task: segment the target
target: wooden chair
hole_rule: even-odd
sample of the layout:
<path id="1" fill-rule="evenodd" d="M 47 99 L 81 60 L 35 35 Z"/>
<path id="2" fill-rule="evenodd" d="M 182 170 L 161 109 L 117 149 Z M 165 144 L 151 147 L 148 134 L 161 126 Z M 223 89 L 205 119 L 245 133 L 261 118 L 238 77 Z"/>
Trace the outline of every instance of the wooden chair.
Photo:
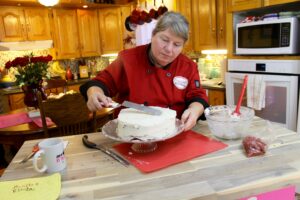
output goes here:
<path id="1" fill-rule="evenodd" d="M 41 93 L 38 93 L 38 97 L 39 105 L 43 127 L 46 137 L 50 137 L 53 135 L 49 135 L 49 131 L 46 122 L 46 117 L 49 117 L 57 126 L 59 130 L 59 136 L 77 134 L 81 134 L 89 132 L 95 132 L 96 128 L 96 116 L 95 112 L 91 115 L 91 114 L 87 107 L 83 96 L 79 93 L 65 94 L 61 97 L 56 99 L 52 98 L 48 98 L 47 100 L 42 100 Z M 92 123 L 89 127 L 90 121 Z"/>
<path id="2" fill-rule="evenodd" d="M 48 95 L 51 93 L 56 93 L 54 94 L 62 93 L 60 92 L 66 93 L 67 89 L 67 81 L 63 79 L 47 79 L 49 80 L 45 80 L 45 84 L 43 84 L 43 88 L 45 93 Z"/>

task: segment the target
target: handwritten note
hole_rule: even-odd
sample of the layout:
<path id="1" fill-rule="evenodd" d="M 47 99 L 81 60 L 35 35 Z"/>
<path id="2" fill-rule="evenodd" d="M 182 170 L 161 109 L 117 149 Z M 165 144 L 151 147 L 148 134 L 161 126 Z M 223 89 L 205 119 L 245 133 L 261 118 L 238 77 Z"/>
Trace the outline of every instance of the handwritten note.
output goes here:
<path id="1" fill-rule="evenodd" d="M 10 181 L 0 182 L 0 189 L 1 199 L 18 200 L 33 200 L 38 199 L 49 200 L 53 200 L 58 199 L 60 193 L 61 187 L 61 177 L 59 173 L 56 173 L 49 176 L 42 177 L 36 178 L 25 179 Z"/>

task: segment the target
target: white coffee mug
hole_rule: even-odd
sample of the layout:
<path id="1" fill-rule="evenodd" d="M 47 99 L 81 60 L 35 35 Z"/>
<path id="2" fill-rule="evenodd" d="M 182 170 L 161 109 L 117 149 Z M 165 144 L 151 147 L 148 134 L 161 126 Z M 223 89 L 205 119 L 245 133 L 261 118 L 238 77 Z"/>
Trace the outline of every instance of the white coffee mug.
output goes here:
<path id="1" fill-rule="evenodd" d="M 64 153 L 64 143 L 62 139 L 56 138 L 50 138 L 42 141 L 38 144 L 39 148 L 39 151 L 34 155 L 33 160 L 33 165 L 35 170 L 39 172 L 43 172 L 47 171 L 48 173 L 57 172 L 58 172 L 66 168 L 67 162 L 66 164 L 66 159 Z M 42 159 L 43 165 L 40 169 L 37 163 L 38 159 L 41 155 Z"/>

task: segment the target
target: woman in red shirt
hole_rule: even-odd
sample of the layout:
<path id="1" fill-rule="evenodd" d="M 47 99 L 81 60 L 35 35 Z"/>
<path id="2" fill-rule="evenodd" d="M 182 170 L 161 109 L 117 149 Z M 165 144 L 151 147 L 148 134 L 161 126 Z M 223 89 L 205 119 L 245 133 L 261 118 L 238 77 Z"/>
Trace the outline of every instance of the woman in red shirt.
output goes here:
<path id="1" fill-rule="evenodd" d="M 188 38 L 189 29 L 187 20 L 181 14 L 174 12 L 166 12 L 158 21 L 153 31 L 150 44 L 140 46 L 130 49 L 121 51 L 116 60 L 111 63 L 106 69 L 102 71 L 92 80 L 86 83 L 80 87 L 80 91 L 87 98 L 87 106 L 91 111 L 95 111 L 104 107 L 108 107 L 110 102 L 112 101 L 110 97 L 116 97 L 116 101 L 121 103 L 125 100 L 149 106 L 157 106 L 169 108 L 177 111 L 177 116 L 184 122 L 185 130 L 191 129 L 196 123 L 199 117 L 205 119 L 203 112 L 208 105 L 205 91 L 201 86 L 197 64 L 181 53 L 184 45 Z"/>

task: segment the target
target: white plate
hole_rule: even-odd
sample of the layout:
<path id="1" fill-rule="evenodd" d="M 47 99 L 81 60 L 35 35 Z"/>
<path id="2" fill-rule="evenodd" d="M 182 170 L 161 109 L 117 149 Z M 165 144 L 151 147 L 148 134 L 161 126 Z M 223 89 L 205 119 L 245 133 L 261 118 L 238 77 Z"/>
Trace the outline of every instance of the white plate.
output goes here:
<path id="1" fill-rule="evenodd" d="M 184 127 L 183 123 L 178 119 L 176 119 L 176 127 L 173 132 L 168 135 L 167 135 L 162 138 L 146 138 L 148 139 L 138 138 L 137 137 L 130 139 L 126 138 L 126 139 L 121 137 L 116 133 L 117 125 L 118 122 L 117 119 L 115 119 L 108 122 L 103 126 L 102 131 L 103 135 L 114 140 L 119 141 L 130 143 L 148 143 L 162 141 L 173 137 L 177 135 L 183 131 Z"/>

